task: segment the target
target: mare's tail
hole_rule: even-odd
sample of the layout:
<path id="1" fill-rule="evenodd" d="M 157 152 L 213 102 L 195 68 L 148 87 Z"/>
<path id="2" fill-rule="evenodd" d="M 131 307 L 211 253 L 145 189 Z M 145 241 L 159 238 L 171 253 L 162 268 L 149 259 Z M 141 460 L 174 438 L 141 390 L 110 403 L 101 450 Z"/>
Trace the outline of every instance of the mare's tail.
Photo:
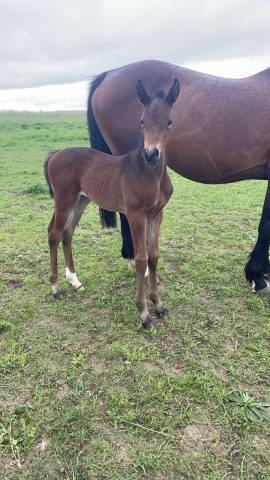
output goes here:
<path id="1" fill-rule="evenodd" d="M 53 150 L 55 151 L 50 151 L 46 157 L 44 161 L 44 173 L 45 179 L 47 183 L 49 189 L 49 193 L 52 198 L 54 196 L 53 191 L 51 185 L 51 184 L 48 173 L 48 163 L 50 159 L 58 150 Z"/>
<path id="2" fill-rule="evenodd" d="M 96 77 L 90 84 L 90 89 L 88 98 L 87 113 L 87 117 L 88 125 L 91 147 L 96 149 L 105 153 L 112 154 L 104 139 L 97 124 L 93 111 L 92 106 L 92 98 L 95 91 L 105 78 L 107 72 L 104 72 Z M 114 228 L 117 224 L 116 219 L 116 213 L 112 212 L 100 208 L 100 219 L 102 227 L 110 227 Z"/>

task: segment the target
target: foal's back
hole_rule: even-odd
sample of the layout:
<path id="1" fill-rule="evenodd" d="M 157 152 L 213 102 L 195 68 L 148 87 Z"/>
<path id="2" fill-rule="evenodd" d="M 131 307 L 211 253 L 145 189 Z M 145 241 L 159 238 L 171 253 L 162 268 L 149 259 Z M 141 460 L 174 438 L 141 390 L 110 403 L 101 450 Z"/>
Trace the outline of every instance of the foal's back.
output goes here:
<path id="1" fill-rule="evenodd" d="M 88 147 L 72 147 L 56 151 L 51 158 L 48 167 L 49 176 L 54 179 L 55 186 L 65 183 L 66 187 L 71 184 L 83 186 L 87 182 L 94 180 L 99 181 L 103 177 L 103 181 L 107 178 L 113 180 L 114 175 L 119 173 L 120 165 L 120 157 L 115 157 Z"/>
<path id="2" fill-rule="evenodd" d="M 81 192 L 85 195 L 92 201 L 103 208 L 115 211 L 119 211 L 122 209 L 121 178 L 123 167 L 122 156 L 112 156 L 102 152 L 86 147 L 74 147 L 56 151 L 50 158 L 48 164 L 48 172 L 53 192 L 56 192 L 56 197 L 61 197 L 66 193 L 78 196 Z"/>

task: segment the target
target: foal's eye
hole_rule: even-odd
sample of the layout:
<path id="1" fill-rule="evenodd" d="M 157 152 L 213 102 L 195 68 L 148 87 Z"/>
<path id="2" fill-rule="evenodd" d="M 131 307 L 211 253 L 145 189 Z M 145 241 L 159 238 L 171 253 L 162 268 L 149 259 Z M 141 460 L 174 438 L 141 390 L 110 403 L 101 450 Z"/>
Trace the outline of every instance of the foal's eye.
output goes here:
<path id="1" fill-rule="evenodd" d="M 142 119 L 140 123 L 141 125 L 142 130 L 144 127 L 144 123 Z"/>
<path id="2" fill-rule="evenodd" d="M 172 120 L 169 120 L 168 123 L 168 128 L 170 128 L 171 127 L 173 123 Z"/>

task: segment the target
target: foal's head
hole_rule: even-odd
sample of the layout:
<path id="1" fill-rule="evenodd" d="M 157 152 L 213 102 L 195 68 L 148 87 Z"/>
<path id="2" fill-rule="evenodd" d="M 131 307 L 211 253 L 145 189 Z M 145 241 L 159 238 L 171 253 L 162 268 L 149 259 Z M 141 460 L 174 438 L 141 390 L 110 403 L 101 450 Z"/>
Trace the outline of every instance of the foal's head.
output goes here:
<path id="1" fill-rule="evenodd" d="M 171 114 L 172 106 L 178 97 L 180 90 L 179 80 L 175 79 L 167 94 L 163 90 L 159 91 L 156 95 L 151 98 L 148 94 L 140 79 L 137 83 L 136 89 L 138 97 L 144 108 L 141 119 L 141 127 L 144 140 L 143 157 L 146 162 L 151 166 L 155 166 L 159 160 L 164 149 L 168 134 L 169 129 L 172 125 Z"/>

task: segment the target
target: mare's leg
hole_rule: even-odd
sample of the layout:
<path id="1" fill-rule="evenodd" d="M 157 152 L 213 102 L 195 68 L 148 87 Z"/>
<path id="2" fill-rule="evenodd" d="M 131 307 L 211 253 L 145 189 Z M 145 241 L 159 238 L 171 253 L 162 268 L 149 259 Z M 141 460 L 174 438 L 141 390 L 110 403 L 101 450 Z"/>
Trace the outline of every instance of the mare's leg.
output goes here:
<path id="1" fill-rule="evenodd" d="M 122 238 L 122 247 L 121 251 L 122 257 L 130 261 L 134 260 L 134 249 L 133 244 L 130 227 L 127 217 L 124 214 L 120 213 L 121 230 Z"/>
<path id="2" fill-rule="evenodd" d="M 50 266 L 49 281 L 51 284 L 53 296 L 57 299 L 60 299 L 62 296 L 59 286 L 58 279 L 57 256 L 58 247 L 60 242 L 62 238 L 62 233 L 70 212 L 76 200 L 73 195 L 72 196 L 68 196 L 63 200 L 59 200 L 55 199 L 55 211 L 51 220 L 48 227 L 48 241 L 50 249 Z"/>
<path id="3" fill-rule="evenodd" d="M 158 281 L 156 273 L 157 269 L 158 260 L 159 252 L 158 240 L 160 227 L 162 221 L 163 215 L 162 209 L 154 218 L 151 222 L 149 227 L 148 238 L 148 262 L 149 272 L 150 294 L 150 298 L 154 305 L 157 316 L 161 316 L 165 313 L 165 309 L 160 300 L 158 289 Z"/>
<path id="4" fill-rule="evenodd" d="M 147 307 L 146 299 L 145 294 L 145 283 L 144 279 L 145 273 L 147 266 L 148 260 L 147 255 L 146 236 L 146 232 L 147 220 L 145 216 L 141 214 L 137 213 L 138 214 L 129 214 L 128 219 L 131 230 L 132 238 L 134 246 L 135 260 L 135 266 L 137 274 L 137 305 L 139 309 L 140 313 L 140 317 L 142 321 L 144 327 L 150 329 L 153 325 Z"/>
<path id="5" fill-rule="evenodd" d="M 75 272 L 72 251 L 72 240 L 75 229 L 85 209 L 89 202 L 88 198 L 82 195 L 81 195 L 78 202 L 75 205 L 73 209 L 70 213 L 64 228 L 62 237 L 62 241 L 65 261 L 66 271 L 66 277 L 74 289 L 77 290 L 83 291 L 84 289 Z"/>
<path id="6" fill-rule="evenodd" d="M 258 229 L 258 236 L 256 244 L 252 252 L 251 252 L 249 260 L 246 265 L 245 270 L 247 280 L 254 285 L 254 291 L 257 293 L 270 293 L 270 287 L 268 283 L 265 279 L 265 274 L 269 274 L 270 269 L 269 266 L 269 254 L 270 232 L 270 181 L 268 185 L 263 208 L 261 218 Z"/>

